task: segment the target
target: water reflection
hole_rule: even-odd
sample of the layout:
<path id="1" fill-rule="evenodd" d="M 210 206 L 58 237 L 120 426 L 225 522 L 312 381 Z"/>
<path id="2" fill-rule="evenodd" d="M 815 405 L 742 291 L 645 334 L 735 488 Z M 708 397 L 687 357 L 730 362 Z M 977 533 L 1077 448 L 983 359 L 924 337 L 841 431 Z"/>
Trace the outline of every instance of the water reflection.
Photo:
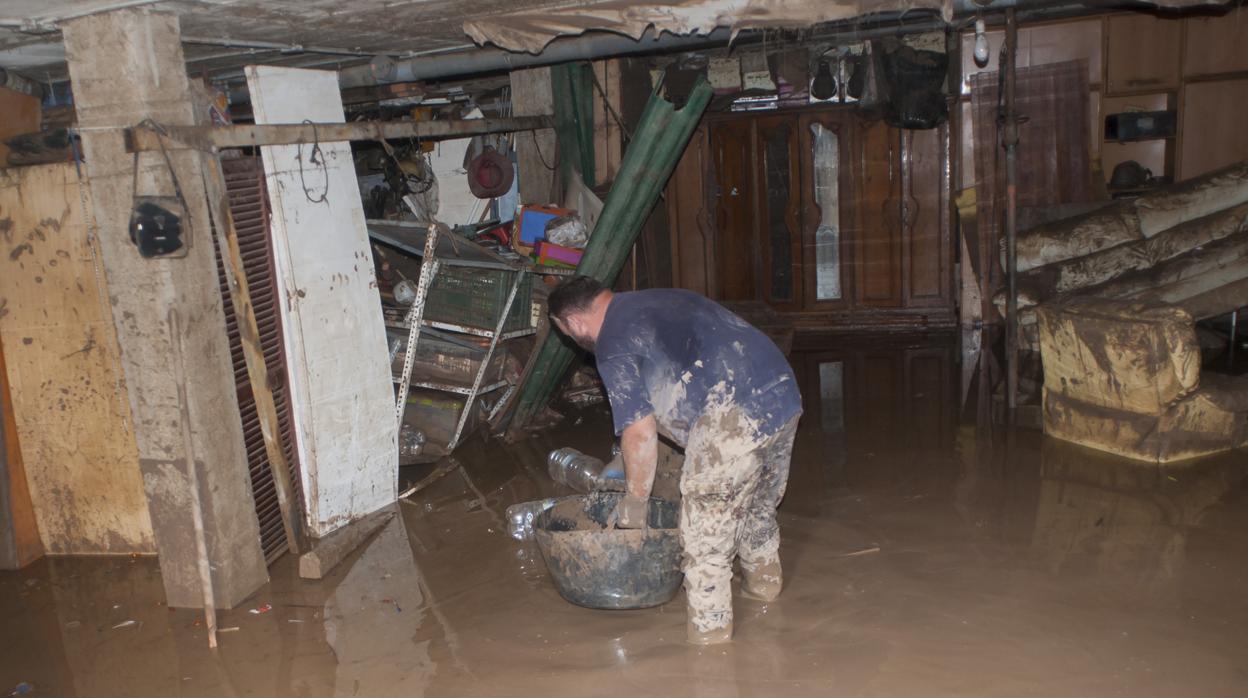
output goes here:
<path id="1" fill-rule="evenodd" d="M 807 402 L 781 518 L 788 587 L 778 604 L 740 601 L 737 643 L 712 651 L 685 646 L 683 601 L 635 613 L 594 611 L 569 605 L 556 594 L 535 546 L 510 539 L 501 517 L 508 504 L 562 494 L 545 473 L 544 454 L 567 445 L 603 458 L 612 444 L 609 414 L 601 408 L 535 439 L 513 445 L 472 440 L 456 454 L 463 466 L 401 506 L 386 527 L 323 581 L 301 581 L 289 556 L 272 567 L 272 583 L 221 618 L 221 650 L 209 653 L 199 612 L 165 609 L 155 560 L 51 559 L 20 573 L 0 573 L 0 695 L 22 680 L 35 684 L 40 696 L 264 696 L 615 695 L 622 687 L 641 695 L 958 695 L 1028 691 L 1070 695 L 1152 693 L 1161 670 L 1130 675 L 1116 668 L 1153 656 L 1186 695 L 1232 695 L 1243 686 L 1238 651 L 1248 614 L 1238 583 L 1248 572 L 1246 461 L 1240 452 L 1164 467 L 1136 463 L 991 423 L 994 359 L 973 342 L 931 336 L 815 339 L 792 356 Z M 968 346 L 978 369 L 964 372 L 958 358 Z M 249 613 L 270 602 L 271 612 Z"/>
<path id="2" fill-rule="evenodd" d="M 1178 579 L 1186 568 L 1188 535 L 1200 524 L 1207 511 L 1244 482 L 1245 468 L 1243 454 L 1231 453 L 1163 466 L 1129 460 L 1053 439 L 1043 441 L 1041 476 L 1032 545 L 1047 569 L 1054 574 L 1097 576 L 1122 582 L 1139 591 L 1159 592 Z"/>
<path id="3" fill-rule="evenodd" d="M 337 660 L 333 696 L 373 695 L 423 695 L 437 667 L 430 653 L 431 639 L 415 640 L 427 609 L 420 572 L 414 560 L 406 529 L 401 519 L 392 519 L 372 540 L 324 603 L 324 635 Z"/>

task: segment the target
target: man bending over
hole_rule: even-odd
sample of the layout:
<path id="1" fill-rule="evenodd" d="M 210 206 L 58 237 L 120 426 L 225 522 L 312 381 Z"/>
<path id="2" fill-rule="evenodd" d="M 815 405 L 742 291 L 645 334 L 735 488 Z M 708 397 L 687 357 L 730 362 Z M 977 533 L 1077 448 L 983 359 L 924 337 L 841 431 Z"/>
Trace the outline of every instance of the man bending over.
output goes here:
<path id="1" fill-rule="evenodd" d="M 727 643 L 732 637 L 732 564 L 739 557 L 744 579 L 743 594 L 767 601 L 775 600 L 782 586 L 776 511 L 785 491 L 801 400 L 794 376 L 783 354 L 767 336 L 719 304 L 686 290 L 657 289 L 615 294 L 593 279 L 579 275 L 566 280 L 550 295 L 548 312 L 559 330 L 596 356 L 598 370 L 607 389 L 616 433 L 620 435 L 627 485 L 625 495 L 615 514 L 617 527 L 643 528 L 657 462 L 657 440 L 659 431 L 683 447 L 686 453 L 681 480 L 682 510 L 680 529 L 688 607 L 688 639 L 695 644 Z"/>

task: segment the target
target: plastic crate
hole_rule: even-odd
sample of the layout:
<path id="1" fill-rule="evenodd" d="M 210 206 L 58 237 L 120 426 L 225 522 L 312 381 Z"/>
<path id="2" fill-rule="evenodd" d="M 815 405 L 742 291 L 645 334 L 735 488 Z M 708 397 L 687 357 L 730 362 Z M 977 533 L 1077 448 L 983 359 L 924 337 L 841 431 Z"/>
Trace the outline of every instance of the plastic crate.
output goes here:
<path id="1" fill-rule="evenodd" d="M 451 266 L 443 266 L 438 272 L 429 291 L 423 316 L 429 320 L 473 327 L 492 331 L 505 304 L 516 272 L 501 270 Z M 508 332 L 532 327 L 531 318 L 532 275 L 524 272 L 503 331 Z"/>
<path id="2" fill-rule="evenodd" d="M 419 382 L 433 382 L 464 387 L 470 387 L 488 349 L 469 341 L 453 342 L 438 337 L 436 332 L 426 329 L 419 338 L 412 371 L 412 380 Z M 393 349 L 392 371 L 395 376 L 401 374 L 407 340 L 406 331 L 388 330 L 388 335 Z M 500 380 L 507 353 L 500 347 L 492 359 L 483 379 L 483 385 Z"/>
<path id="3" fill-rule="evenodd" d="M 443 447 L 448 445 L 456 427 L 465 403 L 465 396 L 422 389 L 414 389 L 408 394 L 407 405 L 402 421 L 418 429 L 425 435 L 428 445 Z M 462 435 L 468 435 L 477 427 L 478 419 L 475 409 L 469 416 Z"/>

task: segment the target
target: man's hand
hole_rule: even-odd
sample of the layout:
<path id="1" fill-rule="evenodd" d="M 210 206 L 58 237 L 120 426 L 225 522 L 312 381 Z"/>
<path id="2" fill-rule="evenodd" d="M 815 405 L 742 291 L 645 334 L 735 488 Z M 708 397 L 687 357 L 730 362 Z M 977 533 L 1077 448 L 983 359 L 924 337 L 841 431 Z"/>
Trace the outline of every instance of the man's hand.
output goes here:
<path id="1" fill-rule="evenodd" d="M 621 448 L 626 478 L 625 495 L 614 511 L 615 524 L 619 528 L 641 528 L 646 525 L 648 502 L 654 479 L 657 462 L 657 423 L 655 417 L 651 414 L 628 425 L 621 435 Z"/>
<path id="2" fill-rule="evenodd" d="M 633 529 L 644 528 L 647 524 L 648 498 L 635 497 L 630 495 L 625 495 L 617 505 L 615 512 L 616 522 L 616 527 L 622 529 Z"/>

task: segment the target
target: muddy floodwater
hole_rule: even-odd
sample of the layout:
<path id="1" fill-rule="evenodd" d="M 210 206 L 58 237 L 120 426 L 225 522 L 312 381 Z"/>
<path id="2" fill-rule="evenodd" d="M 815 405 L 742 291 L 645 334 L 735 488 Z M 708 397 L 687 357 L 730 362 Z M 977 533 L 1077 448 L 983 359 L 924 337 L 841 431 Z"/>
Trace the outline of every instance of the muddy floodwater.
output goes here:
<path id="1" fill-rule="evenodd" d="M 1049 440 L 1035 429 L 996 426 L 981 362 L 954 335 L 929 337 L 807 341 L 792 356 L 806 402 L 781 521 L 786 587 L 778 602 L 762 603 L 736 596 L 736 642 L 706 649 L 686 645 L 683 593 L 666 606 L 638 611 L 596 611 L 575 606 L 558 597 L 534 543 L 512 540 L 503 512 L 512 503 L 567 493 L 547 477 L 544 455 L 562 445 L 606 457 L 610 448 L 610 418 L 602 406 L 573 414 L 562 426 L 513 446 L 473 439 L 455 455 L 464 466 L 397 508 L 399 516 L 322 582 L 300 581 L 290 555 L 271 566 L 272 581 L 237 608 L 220 613 L 220 649 L 209 652 L 200 612 L 164 608 L 158 564 L 151 558 L 45 559 L 20 572 L 0 572 L 0 697 L 25 681 L 37 696 L 717 696 L 1248 696 L 1248 454 L 1243 451 L 1167 467 L 1148 466 Z"/>

